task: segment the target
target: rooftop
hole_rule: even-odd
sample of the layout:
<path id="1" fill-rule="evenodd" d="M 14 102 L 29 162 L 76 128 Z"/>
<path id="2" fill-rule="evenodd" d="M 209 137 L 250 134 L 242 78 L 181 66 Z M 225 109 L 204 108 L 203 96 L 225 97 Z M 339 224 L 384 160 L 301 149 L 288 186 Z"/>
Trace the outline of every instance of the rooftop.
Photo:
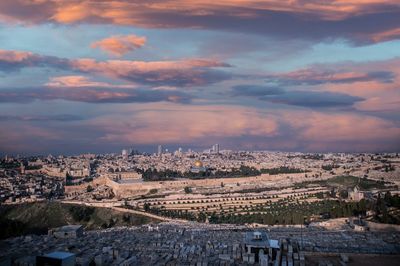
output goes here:
<path id="1" fill-rule="evenodd" d="M 57 251 L 56 252 L 52 252 L 44 255 L 46 257 L 58 259 L 65 259 L 75 255 L 72 253 Z"/>

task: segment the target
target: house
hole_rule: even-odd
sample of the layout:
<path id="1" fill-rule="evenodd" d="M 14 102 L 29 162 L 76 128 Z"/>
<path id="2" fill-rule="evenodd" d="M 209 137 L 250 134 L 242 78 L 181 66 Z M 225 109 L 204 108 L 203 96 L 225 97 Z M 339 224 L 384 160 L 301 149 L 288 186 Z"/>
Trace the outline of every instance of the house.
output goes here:
<path id="1" fill-rule="evenodd" d="M 81 225 L 67 225 L 57 228 L 48 230 L 48 235 L 51 235 L 57 238 L 77 238 L 82 236 L 83 234 L 83 226 Z"/>

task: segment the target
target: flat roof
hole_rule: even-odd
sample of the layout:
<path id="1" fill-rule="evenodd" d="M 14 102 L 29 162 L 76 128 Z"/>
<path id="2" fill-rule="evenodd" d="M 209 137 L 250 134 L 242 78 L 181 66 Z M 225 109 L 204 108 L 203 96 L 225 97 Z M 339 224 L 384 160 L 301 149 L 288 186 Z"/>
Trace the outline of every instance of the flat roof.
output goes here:
<path id="1" fill-rule="evenodd" d="M 257 231 L 253 232 L 246 232 L 245 237 L 245 244 L 257 247 L 267 247 L 269 246 L 269 242 L 268 235 L 264 232 Z M 261 239 L 255 239 L 255 234 L 260 235 L 261 237 Z"/>
<path id="2" fill-rule="evenodd" d="M 67 225 L 60 227 L 55 230 L 62 231 L 71 231 L 79 229 L 83 227 L 83 225 Z"/>
<path id="3" fill-rule="evenodd" d="M 270 247 L 278 249 L 280 248 L 279 245 L 279 241 L 277 240 L 269 240 L 269 243 Z"/>
<path id="4" fill-rule="evenodd" d="M 76 255 L 73 253 L 58 251 L 54 251 L 56 252 L 52 252 L 44 255 L 46 257 L 60 259 L 65 259 Z"/>

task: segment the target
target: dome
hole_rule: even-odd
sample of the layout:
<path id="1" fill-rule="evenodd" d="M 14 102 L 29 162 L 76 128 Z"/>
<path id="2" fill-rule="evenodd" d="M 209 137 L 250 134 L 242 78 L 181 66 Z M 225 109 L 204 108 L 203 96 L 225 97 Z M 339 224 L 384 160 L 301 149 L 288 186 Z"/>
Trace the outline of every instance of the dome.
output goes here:
<path id="1" fill-rule="evenodd" d="M 199 160 L 196 160 L 194 164 L 196 168 L 197 167 L 199 168 L 202 167 L 203 167 L 203 163 Z"/>

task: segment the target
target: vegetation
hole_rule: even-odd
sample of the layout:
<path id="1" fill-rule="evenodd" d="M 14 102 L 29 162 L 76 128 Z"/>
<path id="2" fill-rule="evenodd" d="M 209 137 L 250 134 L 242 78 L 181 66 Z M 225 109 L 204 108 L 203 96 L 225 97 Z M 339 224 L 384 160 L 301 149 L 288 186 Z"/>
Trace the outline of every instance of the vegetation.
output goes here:
<path id="1" fill-rule="evenodd" d="M 26 165 L 25 168 L 25 170 L 38 170 L 42 168 L 42 166 L 40 165 Z"/>
<path id="2" fill-rule="evenodd" d="M 331 164 L 327 165 L 322 165 L 322 166 L 321 168 L 326 171 L 331 171 L 336 168 L 339 168 L 339 166 Z"/>
<path id="3" fill-rule="evenodd" d="M 378 222 L 400 224 L 400 216 L 398 212 L 400 205 L 400 199 L 399 195 L 393 196 L 388 193 L 382 198 L 378 198 L 376 202 L 363 199 L 358 202 L 346 202 L 334 199 L 329 199 L 327 193 L 318 192 L 312 195 L 303 195 L 300 197 L 291 196 L 274 202 L 268 201 L 265 203 L 253 204 L 241 205 L 225 208 L 219 203 L 210 203 L 214 207 L 211 211 L 208 207 L 193 206 L 192 210 L 166 209 L 165 206 L 151 206 L 151 203 L 144 203 L 144 210 L 159 215 L 166 216 L 172 218 L 178 218 L 201 222 L 205 222 L 208 216 L 209 223 L 229 223 L 233 224 L 256 223 L 272 225 L 279 224 L 301 224 L 307 221 L 312 221 L 353 216 L 366 216 L 367 211 L 371 211 L 375 214 L 373 219 Z M 315 202 L 299 201 L 299 199 L 304 199 L 308 197 L 314 197 L 321 200 Z M 397 212 L 392 211 L 397 209 Z"/>
<path id="4" fill-rule="evenodd" d="M 89 193 L 95 190 L 94 189 L 91 185 L 88 185 L 86 189 L 87 192 Z"/>
<path id="5" fill-rule="evenodd" d="M 158 191 L 158 189 L 152 188 L 151 190 L 150 188 L 149 194 L 156 194 Z"/>
<path id="6" fill-rule="evenodd" d="M 213 178 L 226 178 L 243 177 L 258 176 L 264 173 L 272 175 L 282 174 L 303 173 L 309 172 L 308 170 L 304 170 L 296 168 L 283 167 L 257 170 L 256 168 L 242 165 L 238 168 L 233 168 L 228 171 L 215 170 L 211 169 L 207 169 L 206 171 L 194 172 L 181 172 L 169 170 L 158 171 L 157 169 L 137 170 L 142 174 L 142 178 L 146 181 L 163 181 L 174 180 L 178 178 L 198 179 Z"/>
<path id="7" fill-rule="evenodd" d="M 11 161 L 9 162 L 5 160 L 1 160 L 0 163 L 0 168 L 5 169 L 13 169 L 18 168 L 20 167 L 20 163 L 16 161 Z"/>
<path id="8" fill-rule="evenodd" d="M 124 213 L 104 208 L 99 208 L 69 204 L 64 204 L 57 202 L 40 202 L 34 203 L 15 205 L 6 205 L 0 206 L 0 239 L 27 234 L 46 234 L 49 228 L 57 227 L 69 224 L 80 224 L 84 225 L 86 229 L 98 229 L 119 226 L 137 225 L 155 222 L 153 219 L 140 215 Z"/>
<path id="9" fill-rule="evenodd" d="M 91 177 L 86 177 L 81 181 L 77 182 L 73 182 L 74 177 L 70 176 L 72 175 L 67 174 L 66 177 L 66 184 L 64 185 L 68 186 L 81 185 L 79 184 L 87 183 L 93 181 L 93 178 Z"/>
<path id="10" fill-rule="evenodd" d="M 400 224 L 400 196 L 398 195 L 392 196 L 390 192 L 387 192 L 383 198 L 379 194 L 374 209 L 375 213 L 374 217 L 374 221 L 384 223 L 396 224 Z"/>
<path id="11" fill-rule="evenodd" d="M 282 167 L 277 168 L 261 169 L 260 172 L 266 174 L 274 175 L 283 174 L 303 173 L 310 172 L 309 170 L 304 170 L 297 168 L 292 168 L 284 166 L 280 166 Z"/>
<path id="12" fill-rule="evenodd" d="M 233 224 L 256 223 L 272 225 L 277 224 L 302 224 L 304 220 L 332 218 L 345 217 L 362 214 L 365 215 L 367 208 L 366 202 L 363 200 L 358 203 L 352 202 L 348 203 L 334 200 L 324 200 L 312 203 L 303 202 L 299 203 L 282 200 L 277 201 L 279 202 L 272 203 L 267 206 L 245 206 L 245 212 L 237 213 L 230 213 L 223 210 L 219 212 L 215 211 L 211 212 L 207 212 L 201 211 L 196 213 L 185 210 L 166 210 L 162 208 L 155 207 L 151 207 L 147 204 L 144 211 L 173 218 L 179 218 L 202 222 L 205 222 L 205 217 L 209 216 L 209 223 L 229 223 Z"/>
<path id="13" fill-rule="evenodd" d="M 300 183 L 296 183 L 294 187 L 299 188 L 306 187 L 312 185 L 317 185 L 331 187 L 338 187 L 347 189 L 348 188 L 352 188 L 357 185 L 360 189 L 364 190 L 375 189 L 381 189 L 385 188 L 387 183 L 383 181 L 379 181 L 368 179 L 364 177 L 360 178 L 353 176 L 337 176 L 326 180 L 312 181 L 305 181 Z"/>
<path id="14" fill-rule="evenodd" d="M 143 180 L 148 181 L 164 181 L 173 180 L 177 177 L 180 176 L 180 173 L 176 171 L 173 171 L 168 169 L 164 171 L 158 171 L 157 169 L 153 169 L 149 168 L 150 169 L 139 171 L 140 172 L 141 172 Z"/>

